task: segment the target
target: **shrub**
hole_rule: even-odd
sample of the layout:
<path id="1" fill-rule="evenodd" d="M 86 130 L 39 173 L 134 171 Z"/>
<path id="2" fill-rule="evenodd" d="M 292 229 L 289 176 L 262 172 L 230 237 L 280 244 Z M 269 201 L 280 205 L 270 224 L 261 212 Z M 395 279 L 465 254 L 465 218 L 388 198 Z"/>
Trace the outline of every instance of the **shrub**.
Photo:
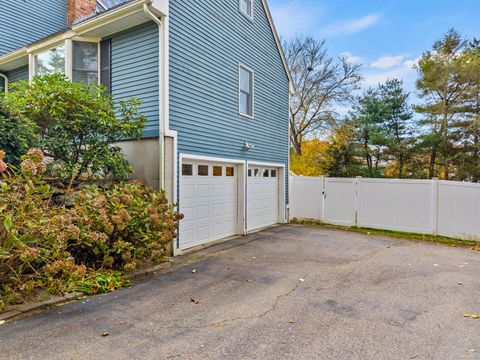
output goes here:
<path id="1" fill-rule="evenodd" d="M 56 192 L 41 178 L 46 170 L 43 151 L 31 148 L 23 158 L 18 170 L 11 168 L 0 170 L 0 292 L 5 302 L 11 302 L 19 296 L 38 288 L 44 288 L 53 293 L 59 293 L 77 290 L 93 293 L 112 290 L 125 284 L 121 271 L 134 269 L 144 262 L 158 263 L 166 259 L 168 243 L 175 238 L 177 223 L 180 217 L 168 203 L 163 193 L 153 191 L 137 183 L 119 183 L 107 188 L 91 185 L 73 195 L 73 207 L 55 205 L 52 198 Z M 4 154 L 0 152 L 0 162 Z"/>
<path id="2" fill-rule="evenodd" d="M 23 81 L 12 84 L 10 92 L 4 96 L 3 105 L 11 115 L 23 121 L 28 121 L 38 126 L 41 147 L 47 156 L 53 160 L 49 164 L 49 170 L 55 175 L 65 180 L 72 181 L 87 175 L 113 176 L 119 178 L 126 178 L 131 169 L 120 149 L 112 144 L 124 139 L 138 139 L 142 134 L 146 118 L 138 112 L 139 101 L 135 99 L 125 100 L 116 104 L 103 86 L 95 84 L 86 84 L 82 82 L 71 82 L 64 75 L 54 74 L 34 78 L 32 82 Z"/>
<path id="3" fill-rule="evenodd" d="M 25 155 L 29 148 L 35 147 L 37 144 L 37 132 L 35 124 L 26 119 L 20 119 L 10 116 L 5 109 L 2 108 L 0 103 L 0 149 L 4 150 L 6 153 L 5 161 L 16 166 L 20 164 L 20 159 L 22 155 Z"/>

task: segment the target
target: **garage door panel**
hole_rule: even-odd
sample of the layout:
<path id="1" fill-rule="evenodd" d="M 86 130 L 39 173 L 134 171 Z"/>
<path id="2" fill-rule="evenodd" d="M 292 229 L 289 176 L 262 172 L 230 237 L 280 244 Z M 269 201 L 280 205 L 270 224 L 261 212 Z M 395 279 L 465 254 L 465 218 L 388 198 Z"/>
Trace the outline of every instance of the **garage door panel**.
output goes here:
<path id="1" fill-rule="evenodd" d="M 257 229 L 278 223 L 279 213 L 279 182 L 278 177 L 271 177 L 272 170 L 276 171 L 275 174 L 278 174 L 278 169 L 250 167 L 251 170 L 247 179 L 248 183 L 247 188 L 247 227 L 249 231 Z"/>
<path id="2" fill-rule="evenodd" d="M 238 182 L 236 176 L 230 177 L 226 176 L 226 166 L 236 167 L 235 165 L 209 162 L 189 161 L 184 161 L 192 166 L 193 171 L 188 175 L 181 174 L 182 178 L 180 193 L 180 211 L 184 214 L 184 218 L 180 224 L 180 248 L 183 249 L 235 235 L 237 231 L 238 218 L 237 213 L 238 203 L 237 186 Z M 209 165 L 208 176 L 198 176 L 198 165 Z M 213 167 L 216 166 L 216 176 L 213 176 Z M 222 168 L 221 176 L 219 176 L 219 167 Z M 201 170 L 205 170 L 204 166 Z"/>

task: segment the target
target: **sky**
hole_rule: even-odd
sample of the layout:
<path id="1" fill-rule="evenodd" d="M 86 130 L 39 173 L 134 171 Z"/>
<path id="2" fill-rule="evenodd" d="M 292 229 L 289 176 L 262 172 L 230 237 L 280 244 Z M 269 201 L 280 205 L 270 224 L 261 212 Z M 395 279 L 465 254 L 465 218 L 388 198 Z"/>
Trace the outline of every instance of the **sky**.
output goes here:
<path id="1" fill-rule="evenodd" d="M 325 39 L 331 56 L 345 55 L 353 62 L 362 64 L 363 87 L 375 86 L 379 83 L 394 77 L 404 80 L 405 87 L 414 97 L 416 72 L 412 67 L 424 51 L 429 50 L 434 42 L 439 39 L 449 28 L 453 27 L 468 38 L 475 36 L 480 38 L 480 0 L 272 0 L 268 0 L 278 32 L 284 40 L 299 34 L 311 35 L 318 39 Z"/>

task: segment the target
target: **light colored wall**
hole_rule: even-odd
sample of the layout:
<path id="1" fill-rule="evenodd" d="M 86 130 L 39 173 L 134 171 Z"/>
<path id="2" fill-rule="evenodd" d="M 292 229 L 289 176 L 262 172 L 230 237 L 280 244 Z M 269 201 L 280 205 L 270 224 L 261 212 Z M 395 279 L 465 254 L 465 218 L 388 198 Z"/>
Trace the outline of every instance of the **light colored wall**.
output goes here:
<path id="1" fill-rule="evenodd" d="M 152 138 L 150 139 L 146 139 L 120 142 L 115 144 L 121 148 L 127 159 L 132 166 L 134 171 L 131 176 L 131 179 L 141 180 L 145 182 L 145 184 L 156 190 L 159 190 L 159 149 L 158 138 Z"/>

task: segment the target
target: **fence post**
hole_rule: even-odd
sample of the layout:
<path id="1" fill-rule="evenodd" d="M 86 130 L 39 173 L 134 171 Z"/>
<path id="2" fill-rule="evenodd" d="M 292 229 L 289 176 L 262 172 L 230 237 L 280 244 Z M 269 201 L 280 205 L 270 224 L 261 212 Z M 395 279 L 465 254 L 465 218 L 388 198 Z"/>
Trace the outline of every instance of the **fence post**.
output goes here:
<path id="1" fill-rule="evenodd" d="M 438 235 L 438 195 L 439 179 L 437 178 L 432 178 L 432 233 L 434 236 Z"/>
<path id="2" fill-rule="evenodd" d="M 358 207 L 359 201 L 359 183 L 362 179 L 362 176 L 358 176 L 356 177 L 355 186 L 355 227 L 358 227 L 358 219 L 359 205 Z"/>

